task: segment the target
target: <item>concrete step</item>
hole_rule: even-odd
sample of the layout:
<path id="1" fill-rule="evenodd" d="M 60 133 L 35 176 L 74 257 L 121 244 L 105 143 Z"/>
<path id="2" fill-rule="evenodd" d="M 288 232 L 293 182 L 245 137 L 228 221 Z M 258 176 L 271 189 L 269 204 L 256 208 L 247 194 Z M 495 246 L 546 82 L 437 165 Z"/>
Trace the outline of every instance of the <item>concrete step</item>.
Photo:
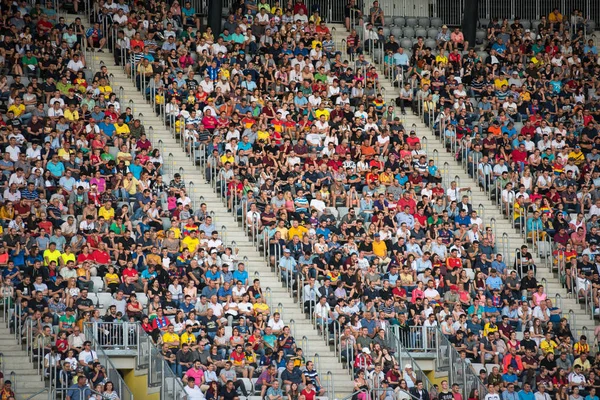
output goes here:
<path id="1" fill-rule="evenodd" d="M 336 389 L 351 391 L 350 378 L 347 372 L 337 360 L 336 356 L 307 319 L 300 307 L 283 287 L 275 274 L 265 262 L 263 257 L 248 240 L 240 225 L 236 223 L 231 213 L 227 212 L 221 200 L 213 191 L 204 178 L 201 171 L 193 166 L 190 160 L 184 156 L 180 145 L 162 125 L 162 121 L 155 116 L 151 105 L 147 104 L 141 95 L 118 67 L 112 67 L 112 57 L 107 54 L 98 54 L 94 61 L 98 64 L 100 60 L 104 61 L 113 77 L 111 82 L 114 88 L 124 87 L 124 99 L 120 99 L 123 105 L 127 105 L 130 98 L 134 103 L 134 115 L 140 112 L 144 114 L 144 124 L 147 128 L 152 125 L 154 132 L 154 141 L 162 140 L 163 157 L 170 152 L 174 153 L 173 160 L 184 167 L 185 181 L 194 181 L 196 193 L 201 193 L 210 210 L 215 212 L 216 222 L 217 227 L 224 223 L 227 227 L 226 239 L 228 243 L 235 241 L 237 246 L 240 250 L 240 256 L 248 256 L 250 277 L 255 271 L 259 273 L 263 288 L 271 287 L 272 307 L 277 307 L 281 302 L 282 316 L 287 323 L 293 318 L 295 322 L 296 339 L 301 340 L 302 336 L 306 336 L 309 342 L 309 356 L 317 352 L 320 357 L 320 375 L 324 377 L 329 369 L 332 373 Z"/>

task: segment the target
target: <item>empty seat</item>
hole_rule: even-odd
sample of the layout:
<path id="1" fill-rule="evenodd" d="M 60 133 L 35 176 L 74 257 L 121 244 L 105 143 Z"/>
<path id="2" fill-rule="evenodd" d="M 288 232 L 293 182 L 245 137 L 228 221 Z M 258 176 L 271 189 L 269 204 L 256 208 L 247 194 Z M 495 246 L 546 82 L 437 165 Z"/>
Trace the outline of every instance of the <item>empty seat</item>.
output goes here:
<path id="1" fill-rule="evenodd" d="M 437 28 L 441 28 L 444 24 L 442 19 L 440 18 L 435 17 L 430 20 L 430 23 L 431 27 Z"/>
<path id="2" fill-rule="evenodd" d="M 162 217 L 164 218 L 161 218 L 164 231 L 170 229 L 171 225 L 171 221 L 170 218 L 166 217 Z"/>
<path id="3" fill-rule="evenodd" d="M 393 17 L 391 16 L 385 16 L 384 19 L 385 25 L 390 26 L 388 25 L 393 25 Z"/>
<path id="4" fill-rule="evenodd" d="M 410 27 L 406 27 L 403 31 L 403 37 L 411 39 L 415 37 L 415 31 L 414 29 Z"/>
<path id="5" fill-rule="evenodd" d="M 401 38 L 403 34 L 403 32 L 402 28 L 398 27 L 395 27 L 391 29 L 391 34 L 395 36 L 397 38 Z"/>
<path id="6" fill-rule="evenodd" d="M 407 17 L 406 20 L 406 26 L 409 27 L 414 27 L 418 25 L 418 21 L 417 18 L 413 17 Z"/>
<path id="7" fill-rule="evenodd" d="M 432 49 L 433 51 L 436 48 L 437 44 L 436 40 L 432 38 L 425 40 L 425 46 Z"/>
<path id="8" fill-rule="evenodd" d="M 436 39 L 439 32 L 440 31 L 436 28 L 430 28 L 427 32 L 427 37 L 428 37 L 432 39 Z"/>
<path id="9" fill-rule="evenodd" d="M 403 17 L 395 17 L 394 20 L 394 25 L 398 27 L 404 27 L 405 25 L 405 18 Z"/>
<path id="10" fill-rule="evenodd" d="M 427 30 L 424 28 L 417 28 L 415 31 L 415 37 L 426 37 L 427 35 Z"/>
<path id="11" fill-rule="evenodd" d="M 146 294 L 142 292 L 136 292 L 136 295 L 138 300 L 144 309 L 147 305 L 149 300 Z"/>
<path id="12" fill-rule="evenodd" d="M 98 276 L 93 276 L 92 275 L 91 280 L 93 283 L 93 292 L 96 293 L 103 290 L 104 286 L 104 282 L 102 278 Z"/>
<path id="13" fill-rule="evenodd" d="M 386 26 L 385 25 L 382 29 L 383 31 L 383 35 L 385 38 L 389 37 L 389 36 L 391 32 L 390 28 Z"/>
<path id="14" fill-rule="evenodd" d="M 99 308 L 106 309 L 112 300 L 113 298 L 111 294 L 106 292 L 102 292 L 97 294 L 97 303 L 99 307 Z"/>
<path id="15" fill-rule="evenodd" d="M 589 20 L 587 26 L 587 32 L 595 32 L 595 29 L 596 25 L 594 20 Z"/>
<path id="16" fill-rule="evenodd" d="M 531 21 L 529 20 L 522 20 L 521 23 L 522 24 L 524 29 L 530 29 L 531 27 Z"/>
<path id="17" fill-rule="evenodd" d="M 483 43 L 486 38 L 487 34 L 486 30 L 480 29 L 476 31 L 476 43 L 479 44 L 483 44 Z"/>
<path id="18" fill-rule="evenodd" d="M 403 38 L 400 42 L 400 46 L 406 50 L 412 47 L 412 40 L 409 38 Z"/>
<path id="19" fill-rule="evenodd" d="M 531 28 L 532 30 L 537 32 L 538 30 L 538 26 L 540 25 L 541 21 L 539 20 L 531 20 Z"/>
<path id="20" fill-rule="evenodd" d="M 249 378 L 241 378 L 242 381 L 247 392 L 249 393 L 253 393 L 254 389 L 254 386 Z"/>
<path id="21" fill-rule="evenodd" d="M 485 61 L 489 55 L 487 52 L 483 51 L 478 51 L 477 54 L 483 63 L 485 63 Z"/>
<path id="22" fill-rule="evenodd" d="M 429 28 L 430 26 L 430 19 L 427 17 L 420 17 L 418 20 L 418 25 L 421 27 L 425 28 Z"/>
<path id="23" fill-rule="evenodd" d="M 479 26 L 483 28 L 487 28 L 489 24 L 490 20 L 486 18 L 481 18 L 479 21 Z"/>

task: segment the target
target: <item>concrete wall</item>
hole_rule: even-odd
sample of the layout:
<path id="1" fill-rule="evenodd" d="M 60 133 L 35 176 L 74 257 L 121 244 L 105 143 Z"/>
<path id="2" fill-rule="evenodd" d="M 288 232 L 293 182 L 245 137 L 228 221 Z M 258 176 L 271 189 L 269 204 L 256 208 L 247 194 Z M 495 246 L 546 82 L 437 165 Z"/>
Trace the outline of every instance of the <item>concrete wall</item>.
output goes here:
<path id="1" fill-rule="evenodd" d="M 122 370 L 123 376 L 125 382 L 132 392 L 135 399 L 156 400 L 160 400 L 160 393 L 149 393 L 147 381 L 147 375 L 136 375 L 136 372 L 133 368 L 128 370 Z"/>

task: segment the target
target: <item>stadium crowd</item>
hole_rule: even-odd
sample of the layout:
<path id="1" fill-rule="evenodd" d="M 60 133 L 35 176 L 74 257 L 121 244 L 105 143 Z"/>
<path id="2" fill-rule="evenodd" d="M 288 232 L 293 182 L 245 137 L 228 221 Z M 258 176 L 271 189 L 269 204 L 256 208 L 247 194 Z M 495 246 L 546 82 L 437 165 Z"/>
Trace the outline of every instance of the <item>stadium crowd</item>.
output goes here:
<path id="1" fill-rule="evenodd" d="M 90 75 L 81 46 L 114 51 L 114 62 L 137 76 L 136 82 L 188 139 L 207 152 L 207 175 L 229 200 L 229 208 L 266 236 L 270 260 L 283 281 L 299 289 L 306 312 L 314 314 L 320 330 L 339 324 L 342 355 L 355 367 L 356 400 L 370 400 L 372 388 L 380 399 L 462 400 L 459 383 L 445 382 L 428 393 L 410 365 L 399 365 L 389 346 L 390 325 L 397 326 L 405 346 L 418 347 L 437 328 L 450 339 L 467 364 L 497 364 L 480 374 L 490 400 L 598 399 L 600 356 L 592 357 L 594 338 L 574 337 L 563 314 L 537 281 L 533 255 L 523 246 L 518 269 L 505 263 L 491 228 L 484 225 L 469 200 L 469 188 L 442 181 L 439 168 L 423 148 L 417 134 L 404 126 L 402 115 L 421 101 L 447 140 L 465 149 L 481 184 L 499 181 L 504 208 L 531 233 L 534 247 L 547 236 L 553 238 L 555 258 L 565 286 L 577 296 L 590 296 L 598 307 L 598 218 L 600 214 L 598 109 L 596 89 L 600 72 L 596 47 L 576 29 L 588 21 L 553 12 L 531 32 L 518 21 L 492 21 L 487 29 L 485 59 L 460 34 L 443 27 L 432 49 L 419 38 L 411 49 L 403 49 L 393 36 L 365 36 L 386 19 L 376 0 L 366 15 L 350 0 L 345 13 L 366 25 L 350 32 L 343 49 L 338 47 L 318 8 L 310 9 L 300 0 L 285 3 L 250 0 L 233 4 L 220 33 L 204 27 L 191 3 L 100 1 L 87 29 L 79 19 L 68 25 L 50 5 L 3 4 L 0 92 L 3 109 L 0 130 L 3 145 L 0 265 L 5 306 L 17 304 L 16 323 L 26 332 L 31 325 L 46 373 L 58 366 L 57 384 L 74 400 L 85 384 L 108 398 L 119 399 L 87 336 L 90 322 L 103 343 L 123 344 L 121 322 L 138 322 L 160 347 L 162 356 L 184 383 L 189 399 L 233 399 L 255 393 L 270 400 L 312 400 L 326 391 L 313 362 L 306 360 L 283 317 L 269 308 L 260 280 L 250 278 L 238 250 L 225 245 L 205 203 L 195 210 L 180 175 L 164 180 L 162 155 L 146 137 L 144 124 L 119 102 L 106 67 Z M 381 42 L 402 83 L 396 105 L 386 103 L 378 89 L 380 77 L 365 56 L 364 39 Z M 76 13 L 81 5 L 75 0 L 62 5 Z M 99 293 L 110 293 L 110 301 L 100 305 Z M 6 381 L 1 398 L 13 395 Z M 485 397 L 474 390 L 468 398 Z"/>

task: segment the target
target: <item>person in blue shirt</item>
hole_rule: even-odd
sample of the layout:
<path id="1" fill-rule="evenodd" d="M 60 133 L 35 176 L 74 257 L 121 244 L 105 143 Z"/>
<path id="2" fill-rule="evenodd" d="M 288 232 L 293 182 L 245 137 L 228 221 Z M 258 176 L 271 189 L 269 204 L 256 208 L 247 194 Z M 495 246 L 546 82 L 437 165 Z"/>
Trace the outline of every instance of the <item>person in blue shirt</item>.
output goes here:
<path id="1" fill-rule="evenodd" d="M 219 271 L 218 270 L 217 265 L 213 265 L 206 273 L 205 276 L 206 280 L 216 281 L 220 281 L 221 276 L 221 272 Z"/>
<path id="2" fill-rule="evenodd" d="M 113 123 L 110 120 L 108 116 L 106 116 L 98 125 L 101 131 L 107 136 L 112 139 L 113 136 L 115 132 L 115 127 Z"/>
<path id="3" fill-rule="evenodd" d="M 9 262 L 7 266 L 7 268 L 2 269 L 2 277 L 4 282 L 6 279 L 10 279 L 12 284 L 15 285 L 19 284 L 21 280 L 20 277 L 20 271 L 18 267 L 11 262 Z"/>
<path id="4" fill-rule="evenodd" d="M 464 225 L 468 227 L 471 225 L 471 220 L 470 216 L 467 215 L 467 211 L 465 209 L 461 209 L 458 216 L 455 217 L 455 225 L 457 229 L 462 225 Z"/>
<path id="5" fill-rule="evenodd" d="M 491 269 L 490 274 L 486 279 L 486 285 L 489 292 L 491 292 L 494 290 L 501 290 L 503 286 L 503 282 L 497 271 L 495 269 Z"/>
<path id="6" fill-rule="evenodd" d="M 133 163 L 129 165 L 129 170 L 133 175 L 135 178 L 139 180 L 141 176 L 141 173 L 143 169 L 143 167 L 140 163 L 140 159 L 136 157 L 133 162 Z"/>
<path id="7" fill-rule="evenodd" d="M 518 392 L 518 394 L 519 400 L 535 400 L 535 398 L 534 394 L 531 389 L 531 387 L 529 383 L 524 383 L 523 388 L 522 390 Z"/>
<path id="8" fill-rule="evenodd" d="M 518 381 L 518 377 L 515 373 L 514 367 L 511 365 L 508 366 L 508 371 L 502 375 L 502 378 L 503 382 L 510 383 L 515 383 Z"/>
<path id="9" fill-rule="evenodd" d="M 246 88 L 249 92 L 253 92 L 257 87 L 256 83 L 252 79 L 252 77 L 249 73 L 246 77 L 246 79 L 241 83 L 241 87 L 244 88 Z"/>
<path id="10" fill-rule="evenodd" d="M 238 266 L 237 270 L 233 272 L 233 279 L 236 281 L 241 281 L 243 285 L 247 286 L 249 283 L 249 275 L 247 271 L 245 269 L 245 264 L 243 263 L 239 263 Z"/>
<path id="11" fill-rule="evenodd" d="M 229 303 L 229 299 L 232 295 L 232 290 L 231 286 L 229 282 L 224 282 L 222 286 L 218 289 L 217 294 L 219 301 L 220 302 L 225 303 Z"/>
<path id="12" fill-rule="evenodd" d="M 46 167 L 51 173 L 55 178 L 61 178 L 65 171 L 65 168 L 63 164 L 59 159 L 57 154 L 55 154 L 54 156 L 53 154 L 51 161 L 47 163 Z"/>

